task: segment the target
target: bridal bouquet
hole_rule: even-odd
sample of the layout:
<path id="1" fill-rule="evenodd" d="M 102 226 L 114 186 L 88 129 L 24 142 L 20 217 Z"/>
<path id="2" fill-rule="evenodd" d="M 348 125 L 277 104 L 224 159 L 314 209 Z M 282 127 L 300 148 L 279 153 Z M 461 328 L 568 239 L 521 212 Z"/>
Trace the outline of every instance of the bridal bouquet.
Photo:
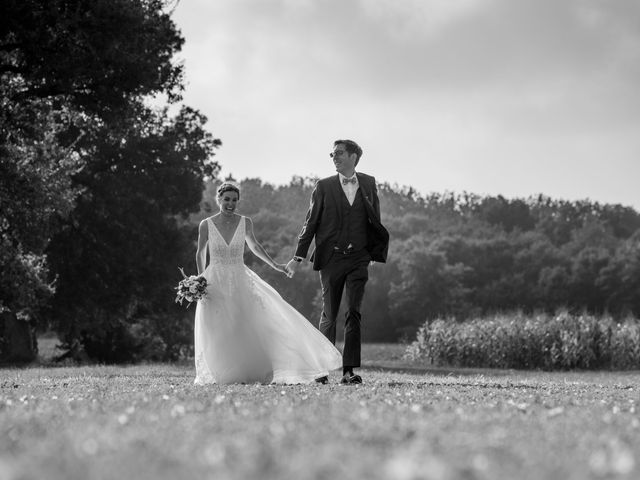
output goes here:
<path id="1" fill-rule="evenodd" d="M 188 302 L 187 307 L 193 302 L 204 299 L 206 293 L 207 281 L 204 277 L 195 275 L 187 276 L 184 272 L 183 268 L 178 268 L 182 274 L 183 278 L 175 288 L 177 291 L 175 302 L 181 305 L 185 300 Z"/>

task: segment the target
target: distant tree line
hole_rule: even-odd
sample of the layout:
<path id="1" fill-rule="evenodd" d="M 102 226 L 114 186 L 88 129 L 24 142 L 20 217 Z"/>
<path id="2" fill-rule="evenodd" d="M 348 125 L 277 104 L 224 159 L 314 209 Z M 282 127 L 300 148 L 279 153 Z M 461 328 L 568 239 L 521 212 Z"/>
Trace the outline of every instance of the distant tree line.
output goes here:
<path id="1" fill-rule="evenodd" d="M 388 227 L 391 237 L 388 263 L 371 266 L 364 306 L 364 335 L 366 341 L 394 341 L 412 337 L 425 320 L 440 318 L 463 319 L 509 311 L 554 313 L 559 310 L 586 312 L 597 315 L 606 313 L 618 318 L 640 315 L 640 214 L 630 207 L 600 204 L 596 202 L 556 200 L 543 196 L 524 199 L 449 193 L 420 196 L 415 190 L 382 184 L 379 188 L 383 223 Z M 302 225 L 315 179 L 296 177 L 287 185 L 277 187 L 252 178 L 242 181 L 241 212 L 253 217 L 257 238 L 282 262 L 292 255 L 295 238 Z M 319 280 L 308 264 L 292 281 L 272 271 L 249 253 L 246 261 L 280 291 L 282 295 L 314 323 L 319 319 Z M 191 218 L 193 232 L 201 218 L 216 211 L 214 183 L 205 189 L 201 212 Z"/>

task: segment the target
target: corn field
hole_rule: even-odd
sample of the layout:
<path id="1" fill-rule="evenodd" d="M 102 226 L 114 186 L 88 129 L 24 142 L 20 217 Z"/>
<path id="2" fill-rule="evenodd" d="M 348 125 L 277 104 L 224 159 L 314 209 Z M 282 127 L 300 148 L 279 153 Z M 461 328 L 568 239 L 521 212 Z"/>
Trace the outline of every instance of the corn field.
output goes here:
<path id="1" fill-rule="evenodd" d="M 523 314 L 501 315 L 485 318 L 477 318 L 461 322 L 440 319 L 425 323 L 419 330 L 415 341 L 408 346 L 405 357 L 410 360 L 443 366 L 556 370 L 579 369 L 601 369 L 624 370 L 640 368 L 640 322 L 634 318 L 619 322 L 608 316 L 574 315 L 566 312 L 553 315 L 541 314 L 528 316 Z"/>

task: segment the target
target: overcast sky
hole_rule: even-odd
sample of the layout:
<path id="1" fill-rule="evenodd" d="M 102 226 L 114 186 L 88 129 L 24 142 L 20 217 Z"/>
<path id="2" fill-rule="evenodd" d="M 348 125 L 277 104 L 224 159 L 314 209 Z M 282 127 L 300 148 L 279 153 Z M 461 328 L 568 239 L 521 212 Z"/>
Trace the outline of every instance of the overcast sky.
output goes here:
<path id="1" fill-rule="evenodd" d="M 424 194 L 447 191 L 523 197 L 540 193 L 568 200 L 589 198 L 602 203 L 619 203 L 640 208 L 640 1 L 628 0 L 181 0 L 172 16 L 187 40 L 179 59 L 185 62 L 187 86 L 183 101 L 208 115 L 210 131 L 224 142 L 217 156 L 224 176 L 231 174 L 236 178 L 257 177 L 274 184 L 288 183 L 293 175 L 322 177 L 335 173 L 328 154 L 336 138 L 354 138 L 365 150 L 358 170 L 374 175 L 378 181 L 412 187 Z"/>

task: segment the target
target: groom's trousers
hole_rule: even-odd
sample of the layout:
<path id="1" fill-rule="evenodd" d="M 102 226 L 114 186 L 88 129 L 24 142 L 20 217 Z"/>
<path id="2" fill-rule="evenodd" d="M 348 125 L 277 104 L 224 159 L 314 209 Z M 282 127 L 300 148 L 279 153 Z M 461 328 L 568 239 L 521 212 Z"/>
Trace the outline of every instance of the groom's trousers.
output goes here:
<path id="1" fill-rule="evenodd" d="M 365 250 L 346 254 L 340 253 L 334 253 L 328 263 L 320 271 L 320 277 L 322 290 L 323 308 L 319 326 L 319 330 L 335 345 L 337 317 L 343 293 L 346 287 L 346 303 L 343 360 L 343 367 L 359 367 L 361 360 L 361 307 L 365 288 L 368 278 L 368 266 L 372 256 Z"/>

